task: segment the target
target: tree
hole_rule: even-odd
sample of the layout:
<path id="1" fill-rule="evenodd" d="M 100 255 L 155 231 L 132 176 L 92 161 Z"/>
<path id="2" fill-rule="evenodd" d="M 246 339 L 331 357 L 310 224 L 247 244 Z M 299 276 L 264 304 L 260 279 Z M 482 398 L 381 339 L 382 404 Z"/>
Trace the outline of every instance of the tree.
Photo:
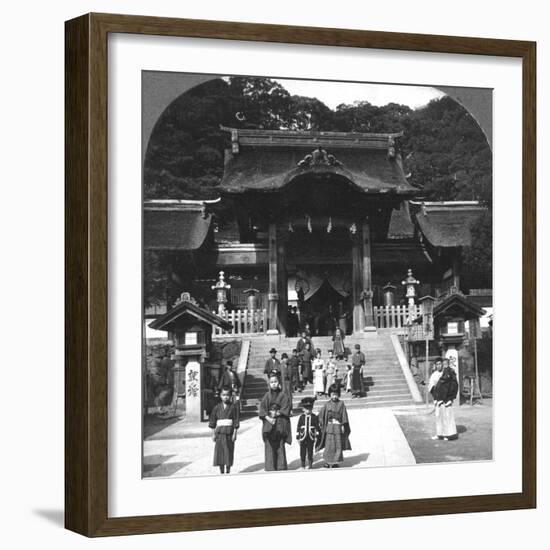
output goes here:
<path id="1" fill-rule="evenodd" d="M 471 228 L 472 245 L 463 249 L 463 259 L 461 272 L 463 273 L 463 286 L 469 289 L 473 285 L 479 288 L 492 288 L 492 273 L 493 269 L 492 248 L 493 237 L 492 224 L 492 213 L 488 208 L 479 218 Z"/>

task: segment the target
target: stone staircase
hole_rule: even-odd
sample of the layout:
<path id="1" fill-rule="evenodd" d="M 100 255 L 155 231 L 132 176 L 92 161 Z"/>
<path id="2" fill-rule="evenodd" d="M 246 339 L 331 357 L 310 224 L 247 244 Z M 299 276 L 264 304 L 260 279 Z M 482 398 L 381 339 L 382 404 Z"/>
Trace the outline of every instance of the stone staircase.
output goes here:
<path id="1" fill-rule="evenodd" d="M 341 397 L 348 408 L 363 407 L 397 407 L 414 405 L 413 399 L 394 350 L 389 334 L 373 333 L 346 336 L 345 346 L 351 351 L 356 343 L 360 343 L 362 351 L 366 354 L 367 359 L 364 376 L 365 397 L 354 398 L 349 394 L 342 393 Z M 277 357 L 280 358 L 282 353 L 287 353 L 289 358 L 297 342 L 297 338 L 284 338 L 275 336 L 258 336 L 250 338 L 250 350 L 242 400 L 243 412 L 255 412 L 262 397 L 267 390 L 267 382 L 263 370 L 271 347 L 277 348 Z M 314 347 L 321 349 L 323 358 L 328 358 L 328 351 L 333 345 L 331 337 L 318 336 L 313 338 Z M 294 408 L 299 408 L 299 401 L 306 396 L 313 396 L 312 385 L 309 384 L 303 392 L 294 394 L 293 403 Z M 317 402 L 317 406 L 326 401 L 327 397 L 320 397 Z"/>

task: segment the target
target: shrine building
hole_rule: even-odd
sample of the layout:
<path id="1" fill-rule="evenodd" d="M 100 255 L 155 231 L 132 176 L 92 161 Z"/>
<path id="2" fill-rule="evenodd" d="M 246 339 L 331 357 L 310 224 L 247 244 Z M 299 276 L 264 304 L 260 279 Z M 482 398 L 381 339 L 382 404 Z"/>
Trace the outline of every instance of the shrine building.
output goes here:
<path id="1" fill-rule="evenodd" d="M 258 333 L 286 335 L 295 328 L 289 326 L 289 307 L 296 306 L 300 316 L 307 319 L 315 334 L 329 335 L 337 318 L 348 334 L 359 334 L 402 325 L 406 314 L 405 279 L 410 268 L 416 283 L 416 296 L 441 296 L 451 288 L 461 289 L 461 249 L 471 244 L 470 227 L 485 209 L 476 202 L 426 202 L 419 199 L 420 190 L 409 183 L 403 169 L 399 145 L 401 133 L 351 133 L 222 128 L 230 137 L 230 146 L 225 152 L 224 174 L 219 187 L 220 199 L 208 201 L 156 200 L 144 202 L 144 247 L 146 251 L 170 250 L 179 255 L 185 268 L 170 274 L 205 307 L 232 319 L 234 334 Z M 221 270 L 226 300 L 220 308 L 216 290 Z M 149 317 L 167 310 L 149 308 Z"/>

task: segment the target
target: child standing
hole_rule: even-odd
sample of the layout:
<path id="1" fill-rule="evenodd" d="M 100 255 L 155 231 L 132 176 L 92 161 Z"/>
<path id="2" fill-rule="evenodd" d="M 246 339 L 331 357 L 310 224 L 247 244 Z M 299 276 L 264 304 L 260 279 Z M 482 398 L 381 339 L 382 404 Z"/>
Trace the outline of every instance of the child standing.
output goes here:
<path id="1" fill-rule="evenodd" d="M 337 355 L 335 364 L 336 366 L 336 384 L 342 392 L 342 387 L 346 392 L 347 372 L 348 368 L 348 364 L 344 356 L 340 354 L 341 355 Z"/>
<path id="2" fill-rule="evenodd" d="M 330 388 L 333 384 L 337 384 L 338 366 L 334 357 L 333 351 L 329 349 L 328 352 L 328 358 L 326 363 L 325 374 L 325 388 Z"/>
<path id="3" fill-rule="evenodd" d="M 312 469 L 313 465 L 313 451 L 320 434 L 318 416 L 312 412 L 314 402 L 314 398 L 310 397 L 304 397 L 300 403 L 303 412 L 298 419 L 296 438 L 300 445 L 300 456 L 302 469 L 306 469 L 306 457 L 308 461 L 307 469 Z"/>
<path id="4" fill-rule="evenodd" d="M 321 437 L 318 445 L 318 449 L 324 449 L 323 458 L 325 462 L 325 467 L 330 468 L 337 468 L 343 461 L 343 450 L 351 450 L 351 445 L 349 440 L 350 428 L 346 406 L 340 399 L 340 390 L 335 384 L 328 389 L 330 399 L 324 406 L 320 412 L 319 417 L 319 421 L 321 432 Z"/>
<path id="5" fill-rule="evenodd" d="M 324 395 L 325 391 L 324 379 L 325 375 L 325 365 L 324 361 L 321 357 L 321 350 L 318 348 L 316 351 L 316 356 L 312 363 L 314 376 L 314 384 L 313 391 L 316 392 L 317 396 L 321 396 Z"/>
<path id="6" fill-rule="evenodd" d="M 231 403 L 232 395 L 232 391 L 231 387 L 225 386 L 221 388 L 220 396 L 221 402 L 215 406 L 210 415 L 209 422 L 209 427 L 213 430 L 212 434 L 212 438 L 215 443 L 213 465 L 219 467 L 221 475 L 225 473 L 229 474 L 234 460 L 234 447 L 237 436 L 237 431 L 239 427 L 239 411 L 238 404 Z"/>

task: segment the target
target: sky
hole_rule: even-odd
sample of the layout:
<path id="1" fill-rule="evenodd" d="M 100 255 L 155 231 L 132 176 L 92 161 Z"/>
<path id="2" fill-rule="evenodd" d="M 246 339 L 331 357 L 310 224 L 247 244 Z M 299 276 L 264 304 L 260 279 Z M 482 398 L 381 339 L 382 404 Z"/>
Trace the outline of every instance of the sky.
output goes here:
<path id="1" fill-rule="evenodd" d="M 272 79 L 283 85 L 291 95 L 298 95 L 317 98 L 331 109 L 342 103 L 351 104 L 357 101 L 366 101 L 377 106 L 382 106 L 392 102 L 407 105 L 414 109 L 426 105 L 430 100 L 442 97 L 444 93 L 434 88 L 426 86 L 395 85 L 385 84 L 354 83 L 327 81 L 280 79 Z"/>

